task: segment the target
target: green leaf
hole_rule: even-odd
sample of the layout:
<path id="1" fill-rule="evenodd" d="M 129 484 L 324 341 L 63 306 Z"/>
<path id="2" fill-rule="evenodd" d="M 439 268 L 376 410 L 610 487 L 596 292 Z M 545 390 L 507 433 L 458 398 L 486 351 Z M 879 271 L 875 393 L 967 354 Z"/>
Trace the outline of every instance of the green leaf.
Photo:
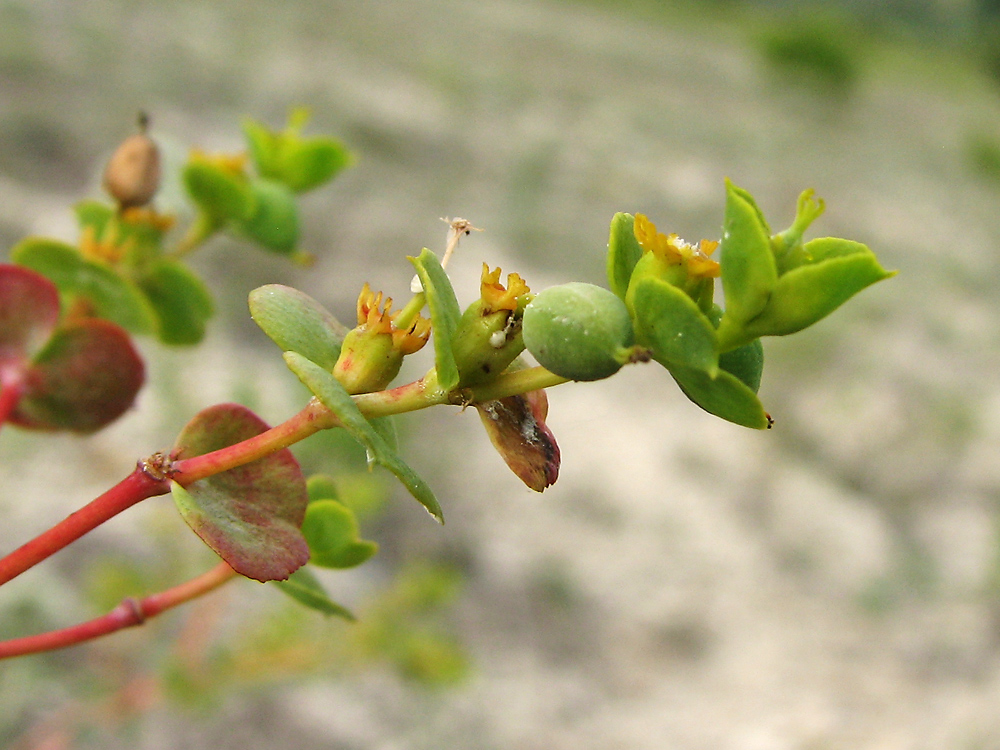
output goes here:
<path id="1" fill-rule="evenodd" d="M 339 494 L 335 480 L 331 476 L 320 474 L 316 474 L 308 478 L 307 483 L 307 491 L 310 503 L 321 500 L 334 499 L 338 499 Z"/>
<path id="2" fill-rule="evenodd" d="M 725 318 L 722 326 L 739 325 L 757 316 L 764 307 L 777 281 L 777 272 L 769 238 L 769 230 L 760 211 L 750 195 L 727 180 L 726 184 L 727 194 L 723 233 L 720 245 L 721 275 L 726 304 Z"/>
<path id="3" fill-rule="evenodd" d="M 109 320 L 134 333 L 143 334 L 153 332 L 156 321 L 155 312 L 146 297 L 136 286 L 108 266 L 83 258 L 75 247 L 59 241 L 45 238 L 29 237 L 18 243 L 11 251 L 11 259 L 18 264 L 34 270 L 52 281 L 66 298 L 82 297 L 89 301 L 94 316 Z"/>
<path id="4" fill-rule="evenodd" d="M 180 261 L 163 256 L 152 263 L 140 281 L 140 285 L 156 312 L 159 324 L 157 331 L 159 339 L 165 344 L 188 345 L 199 343 L 204 336 L 207 322 L 214 312 L 214 305 L 209 291 L 199 277 Z"/>
<path id="5" fill-rule="evenodd" d="M 351 160 L 349 151 L 339 142 L 331 138 L 321 137 L 303 138 L 287 138 L 280 155 L 281 180 L 294 192 L 305 192 L 324 184 L 349 165 Z"/>
<path id="6" fill-rule="evenodd" d="M 328 499 L 310 503 L 307 508 L 302 530 L 310 549 L 310 562 L 316 566 L 342 569 L 354 567 L 363 563 L 378 551 L 378 544 L 360 539 L 357 522 L 353 513 L 345 506 L 336 500 Z"/>
<path id="7" fill-rule="evenodd" d="M 723 370 L 719 371 L 713 379 L 703 371 L 676 367 L 669 371 L 688 398 L 703 409 L 716 416 L 739 425 L 757 429 L 769 428 L 771 422 L 755 393 L 737 377 Z"/>
<path id="8" fill-rule="evenodd" d="M 251 189 L 250 184 L 244 175 L 236 174 L 205 159 L 197 158 L 185 164 L 182 170 L 182 181 L 190 197 L 202 212 L 213 219 L 215 223 L 221 225 L 231 221 L 247 221 L 255 212 L 257 207 L 254 193 Z"/>
<path id="9" fill-rule="evenodd" d="M 443 515 L 439 503 L 426 483 L 390 449 L 376 430 L 367 420 L 342 385 L 326 370 L 296 352 L 284 352 L 285 362 L 303 383 L 340 421 L 343 427 L 364 446 L 373 460 L 394 474 L 418 502 L 422 504 L 434 518 L 443 524 Z"/>
<path id="10" fill-rule="evenodd" d="M 696 369 L 714 376 L 718 366 L 718 354 L 714 327 L 692 299 L 682 290 L 659 278 L 649 277 L 635 281 L 630 292 L 635 320 L 636 342 L 651 348 L 654 360 L 669 368 L 679 366 Z"/>
<path id="11" fill-rule="evenodd" d="M 299 232 L 298 219 L 298 209 L 294 195 L 288 187 L 282 183 L 267 179 L 255 179 L 249 184 L 254 201 L 254 210 L 247 218 L 235 220 L 234 225 L 239 233 L 256 242 L 266 249 L 280 254 L 289 255 L 295 251 L 297 245 Z"/>
<path id="12" fill-rule="evenodd" d="M 73 208 L 81 229 L 92 228 L 95 237 L 103 236 L 106 226 L 116 217 L 117 209 L 109 204 L 94 200 L 86 200 L 80 202 Z"/>
<path id="13" fill-rule="evenodd" d="M 172 488 L 174 502 L 185 521 L 205 543 L 240 574 L 260 581 L 283 580 L 309 560 L 309 549 L 300 530 L 308 501 L 305 481 L 298 463 L 287 448 L 252 462 L 217 474 L 184 487 L 174 482 Z M 221 404 L 202 410 L 184 429 L 178 438 L 171 455 L 180 460 L 222 449 L 256 436 L 268 429 L 268 425 L 251 411 L 237 404 Z"/>
<path id="14" fill-rule="evenodd" d="M 611 222 L 607 260 L 607 273 L 610 289 L 624 301 L 634 268 L 643 251 L 635 236 L 634 229 L 634 215 L 620 212 L 615 214 Z"/>
<path id="15" fill-rule="evenodd" d="M 26 374 L 26 389 L 11 416 L 11 421 L 20 426 L 39 429 L 63 429 L 86 433 L 95 431 L 115 420 L 131 406 L 144 381 L 144 366 L 127 333 L 115 324 L 99 319 L 89 319 L 60 327 L 34 358 Z"/>
<path id="16" fill-rule="evenodd" d="M 339 357 L 342 342 L 348 331 L 327 309 L 309 295 L 288 286 L 273 284 L 259 287 L 249 294 L 249 305 L 251 316 L 264 333 L 284 351 L 295 351 L 326 369 L 332 371 Z"/>
<path id="17" fill-rule="evenodd" d="M 747 344 L 719 355 L 719 368 L 735 376 L 750 388 L 754 393 L 758 392 L 761 380 L 764 361 L 764 354 L 762 341 L 758 338 Z"/>
<path id="18" fill-rule="evenodd" d="M 399 443 L 396 423 L 394 415 L 387 415 L 387 416 L 372 418 L 368 420 L 372 426 L 380 436 L 390 450 L 394 452 L 398 451 Z"/>
<path id="19" fill-rule="evenodd" d="M 264 125 L 249 118 L 243 120 L 242 127 L 248 146 L 249 154 L 259 174 L 263 177 L 274 179 L 281 179 L 280 152 L 282 139 L 280 135 L 275 133 Z"/>
<path id="20" fill-rule="evenodd" d="M 350 164 L 351 155 L 343 144 L 332 138 L 320 136 L 303 139 L 298 133 L 305 121 L 293 112 L 289 125 L 284 131 L 276 133 L 260 123 L 249 119 L 244 120 L 243 127 L 253 162 L 262 177 L 281 182 L 295 192 L 305 192 L 325 183 Z"/>
<path id="21" fill-rule="evenodd" d="M 52 282 L 37 272 L 11 264 L 0 264 L 0 377 L 7 365 L 21 366 L 44 345 L 51 335 L 58 321 L 60 309 L 58 290 Z"/>
<path id="22" fill-rule="evenodd" d="M 451 344 L 461 313 L 456 296 L 447 275 L 434 253 L 424 248 L 419 256 L 408 258 L 415 267 L 430 309 L 435 351 L 435 363 L 439 388 L 447 391 L 453 389 L 459 383 L 459 374 Z"/>
<path id="23" fill-rule="evenodd" d="M 753 336 L 790 334 L 809 326 L 826 316 L 855 294 L 869 285 L 894 275 L 881 267 L 873 253 L 864 244 L 833 238 L 823 238 L 810 241 L 803 246 L 803 250 L 814 259 L 811 263 L 794 268 L 780 277 L 764 310 L 746 324 L 746 330 Z"/>
<path id="24" fill-rule="evenodd" d="M 286 581 L 273 581 L 281 590 L 293 599 L 305 606 L 328 615 L 334 615 L 350 621 L 356 621 L 354 615 L 347 609 L 331 600 L 325 590 L 317 579 L 305 566 L 292 573 Z"/>

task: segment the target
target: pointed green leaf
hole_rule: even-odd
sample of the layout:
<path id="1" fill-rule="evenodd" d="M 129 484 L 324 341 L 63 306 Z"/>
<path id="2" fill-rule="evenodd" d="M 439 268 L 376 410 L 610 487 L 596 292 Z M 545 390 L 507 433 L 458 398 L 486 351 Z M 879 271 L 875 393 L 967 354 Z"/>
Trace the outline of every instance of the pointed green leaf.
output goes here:
<path id="1" fill-rule="evenodd" d="M 873 253 L 861 243 L 831 238 L 823 238 L 807 242 L 802 249 L 815 261 L 794 268 L 779 278 L 766 307 L 758 316 L 746 324 L 746 330 L 755 336 L 790 334 L 809 326 L 826 316 L 855 294 L 869 285 L 894 275 L 881 267 Z"/>
<path id="2" fill-rule="evenodd" d="M 643 251 L 635 236 L 634 229 L 634 217 L 631 213 L 615 213 L 611 223 L 607 259 L 607 273 L 610 289 L 618 296 L 624 300 L 634 268 Z"/>
<path id="3" fill-rule="evenodd" d="M 702 371 L 714 376 L 717 369 L 718 359 L 715 330 L 710 321 L 691 298 L 682 290 L 658 278 L 648 277 L 635 282 L 630 293 L 635 319 L 635 331 L 637 343 L 651 347 L 654 360 L 667 367 L 682 366 Z"/>
<path id="4" fill-rule="evenodd" d="M 151 264 L 140 281 L 140 286 L 147 296 L 158 317 L 158 337 L 165 344 L 190 345 L 199 343 L 204 336 L 207 322 L 214 312 L 214 304 L 208 289 L 198 276 L 180 261 L 167 257 L 161 257 Z"/>
<path id="5" fill-rule="evenodd" d="M 330 312 L 317 301 L 303 292 L 283 285 L 272 284 L 259 287 L 249 294 L 249 305 L 251 316 L 260 328 L 284 351 L 294 351 L 328 370 L 332 371 L 339 357 L 341 345 L 348 331 Z"/>
<path id="6" fill-rule="evenodd" d="M 759 338 L 747 344 L 725 353 L 719 356 L 719 368 L 735 376 L 745 384 L 755 393 L 759 391 L 764 361 L 764 353 L 762 343 Z"/>
<path id="7" fill-rule="evenodd" d="M 294 195 L 288 187 L 282 183 L 267 179 L 254 179 L 249 183 L 254 200 L 254 211 L 248 218 L 237 220 L 234 224 L 239 233 L 261 245 L 265 249 L 281 254 L 288 255 L 295 251 L 299 236 L 298 209 Z"/>
<path id="8" fill-rule="evenodd" d="M 377 552 L 378 548 L 376 543 L 359 539 L 358 524 L 352 511 L 336 500 L 328 499 L 310 503 L 307 508 L 302 530 L 310 549 L 310 563 L 320 567 L 344 569 L 359 566 Z"/>
<path id="9" fill-rule="evenodd" d="M 11 264 L 0 264 L 0 371 L 7 364 L 24 363 L 42 347 L 51 335 L 59 318 L 60 305 L 57 287 L 44 276 L 26 268 Z"/>
<path id="10" fill-rule="evenodd" d="M 310 552 L 300 530 L 308 501 L 305 482 L 300 467 L 290 451 L 283 449 L 251 463 L 231 469 L 183 487 L 176 483 L 171 484 L 174 501 L 184 520 L 201 539 L 241 575 L 261 581 L 283 580 L 307 562 Z M 236 404 L 221 404 L 203 410 L 186 426 L 178 438 L 171 455 L 180 460 L 221 449 L 256 436 L 268 429 L 268 425 L 247 408 Z"/>
<path id="11" fill-rule="evenodd" d="M 109 320 L 134 333 L 144 334 L 154 331 L 156 319 L 153 309 L 146 297 L 136 286 L 108 266 L 83 258 L 77 249 L 70 245 L 53 239 L 29 237 L 18 243 L 11 251 L 12 260 L 43 275 L 53 282 L 66 297 L 82 297 L 89 301 L 94 316 Z"/>
<path id="12" fill-rule="evenodd" d="M 305 606 L 328 615 L 334 615 L 350 621 L 356 621 L 354 615 L 347 609 L 331 600 L 325 590 L 317 579 L 308 568 L 302 567 L 292 573 L 286 581 L 273 581 L 284 593 Z"/>
<path id="13" fill-rule="evenodd" d="M 696 404 L 713 415 L 742 426 L 758 429 L 764 429 L 770 427 L 770 420 L 755 393 L 745 384 L 735 376 L 723 370 L 718 371 L 714 380 L 702 371 L 686 368 L 673 368 L 669 371 L 687 397 Z"/>
<path id="14" fill-rule="evenodd" d="M 374 427 L 369 423 L 345 389 L 328 371 L 297 353 L 288 351 L 284 353 L 285 362 L 301 381 L 340 421 L 343 427 L 364 446 L 374 461 L 394 474 L 418 502 L 422 504 L 434 518 L 443 524 L 443 516 L 439 503 L 426 483 L 390 449 Z"/>
<path id="15" fill-rule="evenodd" d="M 126 332 L 116 325 L 105 320 L 88 319 L 80 322 L 60 327 L 35 357 L 26 375 L 27 388 L 11 416 L 11 421 L 21 426 L 39 429 L 63 429 L 86 433 L 95 431 L 115 420 L 131 406 L 144 381 L 144 365 Z"/>
<path id="16" fill-rule="evenodd" d="M 387 416 L 372 418 L 368 420 L 372 426 L 380 436 L 390 450 L 394 452 L 398 451 L 399 444 L 397 428 L 395 418 L 392 414 Z"/>
<path id="17" fill-rule="evenodd" d="M 280 153 L 282 138 L 264 125 L 249 118 L 243 120 L 242 127 L 248 146 L 249 153 L 258 173 L 263 177 L 274 179 L 281 179 L 280 162 Z"/>
<path id="18" fill-rule="evenodd" d="M 281 180 L 295 192 L 304 192 L 318 187 L 331 179 L 350 164 L 350 153 L 341 143 L 331 138 L 321 137 L 303 138 L 287 138 L 280 154 Z"/>
<path id="19" fill-rule="evenodd" d="M 461 313 L 456 296 L 447 275 L 434 253 L 425 248 L 418 257 L 408 257 L 415 267 L 430 309 L 435 351 L 435 363 L 439 387 L 446 391 L 453 389 L 459 383 L 459 374 L 451 344 Z"/>
<path id="20" fill-rule="evenodd" d="M 723 233 L 720 245 L 721 275 L 726 304 L 726 319 L 722 326 L 744 323 L 759 314 L 764 307 L 777 281 L 777 272 L 769 238 L 769 230 L 760 211 L 750 195 L 727 180 L 726 185 L 727 194 Z"/>

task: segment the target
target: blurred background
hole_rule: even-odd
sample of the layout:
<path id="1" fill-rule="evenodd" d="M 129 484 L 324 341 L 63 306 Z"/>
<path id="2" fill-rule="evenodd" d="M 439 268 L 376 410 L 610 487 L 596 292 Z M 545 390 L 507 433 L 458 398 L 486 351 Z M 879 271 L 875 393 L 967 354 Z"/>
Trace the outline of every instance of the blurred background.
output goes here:
<path id="1" fill-rule="evenodd" d="M 713 419 L 686 400 L 662 369 L 633 367 L 607 381 L 553 389 L 548 422 L 563 449 L 562 478 L 542 496 L 525 489 L 493 452 L 475 415 L 444 407 L 401 419 L 405 456 L 435 487 L 449 523 L 442 528 L 336 435 L 311 438 L 296 449 L 307 470 L 335 473 L 355 498 L 364 536 L 382 545 L 374 562 L 323 580 L 361 619 L 353 626 L 296 608 L 271 587 L 243 581 L 138 628 L 83 647 L 0 664 L 0 745 L 18 750 L 261 748 L 685 749 L 988 748 L 1000 747 L 1000 383 L 1000 211 L 1000 3 L 985 0 L 861 2 L 532 0 L 323 2 L 303 0 L 0 0 L 0 257 L 26 233 L 76 239 L 71 204 L 98 193 L 101 165 L 144 109 L 168 158 L 183 160 L 188 148 L 240 150 L 243 115 L 280 127 L 293 105 L 312 108 L 311 131 L 341 137 L 358 158 L 353 168 L 304 200 L 302 248 L 318 256 L 310 270 L 228 241 L 216 241 L 192 259 L 216 292 L 219 311 L 203 346 L 171 350 L 143 340 L 151 381 L 128 417 L 89 439 L 4 430 L 0 438 L 0 536 L 5 551 L 54 523 L 128 473 L 137 458 L 167 447 L 194 412 L 219 401 L 240 400 L 273 424 L 293 414 L 307 396 L 246 312 L 246 293 L 274 281 L 302 288 L 349 322 L 363 282 L 405 299 L 413 270 L 403 256 L 444 246 L 444 217 L 462 216 L 486 230 L 466 238 L 450 271 L 461 302 L 476 298 L 481 262 L 520 273 L 535 290 L 573 279 L 603 284 L 608 224 L 615 211 L 640 212 L 688 240 L 719 237 L 726 176 L 755 195 L 775 230 L 790 224 L 799 191 L 813 186 L 829 207 L 811 232 L 866 242 L 899 277 L 866 291 L 830 319 L 789 340 L 769 340 L 761 395 L 777 426 L 760 434 Z M 163 498 L 145 503 L 6 587 L 0 596 L 0 636 L 12 637 L 97 616 L 126 596 L 156 591 L 205 570 L 213 559 Z M 180 208 L 178 187 L 165 185 L 161 207 Z"/>

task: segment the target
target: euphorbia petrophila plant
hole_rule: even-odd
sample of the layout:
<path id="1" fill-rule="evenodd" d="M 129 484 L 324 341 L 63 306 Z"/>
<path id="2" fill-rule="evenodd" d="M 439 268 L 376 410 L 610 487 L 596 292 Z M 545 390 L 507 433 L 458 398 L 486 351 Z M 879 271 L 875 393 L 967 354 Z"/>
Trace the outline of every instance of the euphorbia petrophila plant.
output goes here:
<path id="1" fill-rule="evenodd" d="M 664 367 L 694 403 L 716 416 L 749 428 L 769 428 L 773 422 L 757 397 L 763 365 L 762 336 L 791 334 L 821 319 L 858 291 L 889 276 L 864 244 L 829 237 L 803 242 L 802 234 L 823 208 L 806 190 L 790 229 L 773 235 L 750 193 L 728 182 L 721 240 L 692 243 L 661 233 L 646 216 L 618 213 L 612 219 L 607 255 L 608 288 L 576 281 L 533 293 L 521 275 L 483 267 L 478 298 L 462 310 L 444 265 L 471 224 L 454 219 L 442 261 L 428 248 L 409 259 L 417 273 L 412 299 L 394 312 L 391 300 L 365 283 L 357 300 L 357 326 L 348 330 L 315 299 L 286 286 L 268 284 L 249 296 L 250 315 L 282 352 L 287 366 L 314 395 L 299 413 L 271 428 L 243 406 L 225 403 L 198 413 L 171 447 L 141 460 L 129 476 L 78 512 L 0 560 L 0 583 L 10 580 L 121 511 L 149 497 L 170 492 L 183 519 L 223 561 L 205 574 L 147 599 L 129 600 L 104 617 L 59 631 L 0 643 L 0 658 L 57 648 L 140 623 L 165 609 L 210 591 L 236 575 L 277 583 L 300 602 L 330 614 L 351 615 L 328 596 L 305 564 L 338 568 L 360 564 L 375 552 L 375 544 L 359 539 L 356 520 L 320 477 L 307 481 L 287 447 L 321 430 L 342 428 L 366 448 L 368 465 L 386 467 L 433 517 L 443 522 L 443 509 L 430 488 L 398 455 L 393 416 L 437 405 L 474 406 L 500 455 L 527 486 L 540 492 L 557 480 L 560 453 L 548 426 L 545 389 L 570 381 L 601 380 L 629 365 L 654 362 Z M 117 209 L 79 208 L 90 252 L 33 239 L 14 249 L 15 262 L 0 274 L 0 405 L 25 399 L 27 374 L 44 368 L 60 309 L 97 313 L 143 320 L 166 341 L 191 340 L 210 309 L 178 258 L 219 230 L 250 238 L 269 249 L 296 257 L 293 192 L 318 185 L 344 164 L 346 158 L 326 141 L 300 138 L 301 117 L 296 115 L 286 130 L 275 134 L 252 122 L 245 126 L 256 175 L 246 171 L 246 157 L 193 155 L 183 177 L 199 214 L 174 252 L 163 251 L 164 220 L 147 209 L 132 225 L 138 190 L 122 192 Z M 433 366 L 417 380 L 393 387 L 403 360 L 429 342 L 433 342 Z M 165 314 L 182 299 L 195 301 L 194 326 L 171 333 Z M 120 307 L 112 303 L 98 276 L 129 292 Z M 21 266 L 50 271 L 59 293 Z M 74 269 L 72 278 L 59 285 L 64 262 Z M 720 278 L 724 305 L 715 304 L 716 280 Z M 137 168 L 139 184 L 151 173 Z"/>

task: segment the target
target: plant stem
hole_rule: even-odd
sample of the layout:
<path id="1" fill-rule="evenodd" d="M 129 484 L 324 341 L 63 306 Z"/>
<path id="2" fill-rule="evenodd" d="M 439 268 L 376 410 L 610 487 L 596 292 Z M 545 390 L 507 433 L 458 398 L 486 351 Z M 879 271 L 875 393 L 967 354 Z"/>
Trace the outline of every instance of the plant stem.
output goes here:
<path id="1" fill-rule="evenodd" d="M 59 649 L 78 644 L 129 627 L 140 625 L 164 611 L 214 590 L 237 575 L 227 563 L 221 562 L 210 570 L 182 584 L 138 600 L 127 598 L 110 612 L 98 618 L 59 630 L 0 642 L 0 659 Z"/>
<path id="2" fill-rule="evenodd" d="M 149 497 L 163 494 L 169 490 L 169 482 L 164 479 L 158 479 L 149 473 L 140 464 L 129 476 L 70 516 L 4 557 L 0 561 L 0 585 L 9 581 L 97 527 L 124 510 Z"/>
<path id="3" fill-rule="evenodd" d="M 312 399 L 300 412 L 284 422 L 252 438 L 212 452 L 175 461 L 169 469 L 171 478 L 183 486 L 236 467 L 247 464 L 283 449 L 312 435 L 319 431 L 340 425 L 335 417 L 316 399 Z"/>
<path id="4" fill-rule="evenodd" d="M 177 245 L 169 254 L 172 258 L 180 258 L 190 253 L 202 244 L 218 230 L 218 226 L 216 222 L 205 214 L 200 212 Z"/>
<path id="5" fill-rule="evenodd" d="M 142 463 L 125 479 L 58 524 L 0 560 L 0 585 L 9 581 L 129 507 L 147 498 L 167 493 L 172 479 L 183 486 L 259 459 L 283 449 L 321 430 L 340 426 L 337 418 L 313 398 L 300 412 L 285 422 L 254 437 L 219 450 L 166 464 L 160 472 L 148 471 Z M 540 366 L 501 375 L 490 383 L 449 393 L 433 386 L 434 378 L 425 378 L 390 390 L 354 396 L 359 408 L 368 417 L 388 416 L 447 403 L 468 405 L 553 386 L 567 381 Z"/>
<path id="6" fill-rule="evenodd" d="M 543 389 L 569 382 L 568 379 L 557 375 L 540 366 L 533 367 L 503 374 L 492 381 L 483 385 L 459 390 L 463 397 L 467 397 L 463 403 L 478 403 Z"/>

